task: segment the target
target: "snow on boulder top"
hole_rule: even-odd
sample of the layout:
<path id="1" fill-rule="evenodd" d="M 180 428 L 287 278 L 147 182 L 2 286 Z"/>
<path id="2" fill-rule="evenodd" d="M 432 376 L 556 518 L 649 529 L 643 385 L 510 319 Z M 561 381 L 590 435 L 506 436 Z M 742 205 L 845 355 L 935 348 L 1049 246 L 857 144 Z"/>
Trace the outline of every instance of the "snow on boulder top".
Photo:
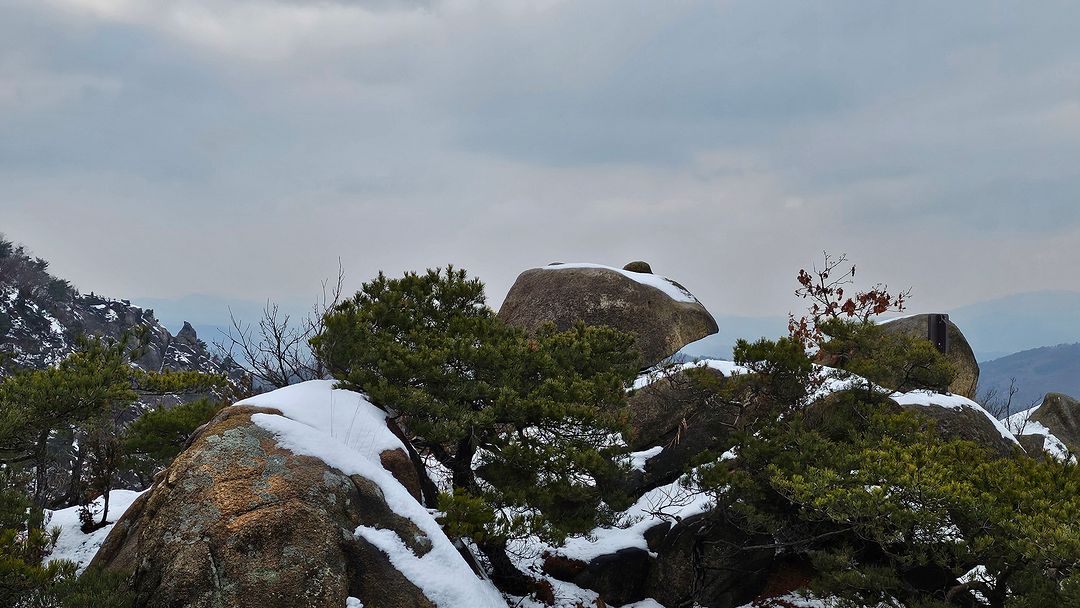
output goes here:
<path id="1" fill-rule="evenodd" d="M 1041 448 L 1060 460 L 1076 461 L 1076 454 L 1080 453 L 1080 434 L 1076 420 L 1080 409 L 1080 402 L 1066 395 L 1059 393 L 1048 393 L 1039 405 L 1008 417 L 1004 422 L 1015 434 L 1025 436 L 1041 435 L 1046 437 Z"/>
<path id="2" fill-rule="evenodd" d="M 649 273 L 637 272 L 598 264 L 577 262 L 579 263 L 554 263 L 544 267 L 544 270 L 586 269 L 600 269 L 613 271 L 644 285 L 652 287 L 661 291 L 676 301 L 692 303 L 699 303 L 695 296 L 686 289 L 673 281 L 662 276 Z"/>
<path id="3" fill-rule="evenodd" d="M 716 321 L 700 302 L 682 286 L 662 276 L 590 263 L 556 263 L 544 267 L 528 269 L 520 274 L 508 292 L 498 313 L 499 318 L 511 325 L 534 333 L 550 322 L 559 330 L 568 330 L 578 322 L 598 326 L 607 326 L 636 335 L 638 348 L 642 356 L 641 367 L 648 367 L 665 359 L 686 345 L 718 331 Z"/>
<path id="4" fill-rule="evenodd" d="M 682 363 L 671 367 L 655 368 L 647 370 L 637 377 L 631 387 L 634 391 L 643 388 L 671 375 L 687 369 L 698 368 L 709 368 L 729 377 L 737 374 L 752 373 L 750 369 L 730 361 L 718 359 L 699 359 L 694 361 Z"/>
<path id="5" fill-rule="evenodd" d="M 973 410 L 985 416 L 1004 439 L 1018 445 L 1018 441 L 1008 427 L 977 403 L 963 396 L 954 394 L 944 394 L 923 390 L 918 390 L 905 393 L 894 393 L 889 397 L 901 406 L 917 406 L 926 407 L 937 406 L 950 409 L 963 410 Z"/>
<path id="6" fill-rule="evenodd" d="M 283 388 L 242 400 L 234 405 L 274 408 L 281 411 L 285 417 L 305 425 L 352 450 L 377 460 L 381 451 L 406 448 L 399 438 L 390 431 L 386 424 L 387 413 L 372 404 L 361 393 L 335 388 L 336 380 L 313 380 Z"/>
<path id="7" fill-rule="evenodd" d="M 316 380 L 298 384 L 246 399 L 235 404 L 279 409 L 284 416 L 256 413 L 251 416 L 252 422 L 275 436 L 278 446 L 295 454 L 314 457 L 348 475 L 358 475 L 376 484 L 393 512 L 410 520 L 432 543 L 431 550 L 419 557 L 391 530 L 362 525 L 352 533 L 381 550 L 397 570 L 423 591 L 425 596 L 440 608 L 467 606 L 479 608 L 505 608 L 506 604 L 499 593 L 489 581 L 478 578 L 429 512 L 381 464 L 379 454 L 384 450 L 404 447 L 402 443 L 386 426 L 386 414 L 358 393 L 334 388 L 335 381 Z"/>

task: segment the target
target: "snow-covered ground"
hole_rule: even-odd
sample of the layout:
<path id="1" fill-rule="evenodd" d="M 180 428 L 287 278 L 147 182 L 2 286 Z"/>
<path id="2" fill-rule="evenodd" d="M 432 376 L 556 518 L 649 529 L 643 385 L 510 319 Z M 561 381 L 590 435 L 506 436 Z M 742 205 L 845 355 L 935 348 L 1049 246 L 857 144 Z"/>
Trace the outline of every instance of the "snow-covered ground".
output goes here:
<path id="1" fill-rule="evenodd" d="M 128 490 L 111 490 L 110 495 L 110 505 L 108 519 L 112 523 L 89 534 L 84 534 L 81 530 L 81 523 L 79 519 L 79 506 L 59 510 L 46 512 L 48 518 L 46 528 L 58 527 L 60 531 L 57 544 L 51 554 L 46 558 L 46 562 L 63 559 L 75 562 L 80 572 L 87 566 L 97 552 L 116 522 L 142 493 Z M 94 506 L 99 512 L 103 503 L 103 498 L 98 498 L 94 502 Z"/>

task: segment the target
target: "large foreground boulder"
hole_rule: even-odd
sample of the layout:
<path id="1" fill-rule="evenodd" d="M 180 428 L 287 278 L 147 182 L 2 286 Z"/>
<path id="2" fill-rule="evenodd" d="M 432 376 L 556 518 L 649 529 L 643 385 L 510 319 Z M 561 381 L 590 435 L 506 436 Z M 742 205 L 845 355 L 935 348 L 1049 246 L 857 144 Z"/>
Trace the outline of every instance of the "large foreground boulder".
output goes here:
<path id="1" fill-rule="evenodd" d="M 320 459 L 292 454 L 278 446 L 272 434 L 251 422 L 252 413 L 280 414 L 275 409 L 235 407 L 225 409 L 163 475 L 157 485 L 132 506 L 108 538 L 91 565 L 131 573 L 139 607 L 190 607 L 245 606 L 257 607 L 344 606 L 348 597 L 382 597 L 384 606 L 434 607 L 417 587 L 397 571 L 377 548 L 354 539 L 353 532 L 362 522 L 392 530 L 419 552 L 430 548 L 430 541 L 410 522 L 392 512 L 375 484 L 359 476 L 350 477 L 325 465 Z"/>
<path id="2" fill-rule="evenodd" d="M 976 398 L 979 375 L 979 368 L 976 358 L 970 345 L 961 331 L 952 321 L 947 321 L 948 350 L 945 356 L 955 369 L 956 377 L 949 387 L 950 392 L 972 399 Z M 929 314 L 918 314 L 882 323 L 882 328 L 889 334 L 905 335 L 910 337 L 928 339 Z"/>
<path id="3" fill-rule="evenodd" d="M 389 448 L 400 445 L 378 415 L 358 409 L 360 405 L 376 410 L 357 395 L 335 390 L 329 413 L 318 402 L 301 409 L 284 397 L 280 408 L 239 405 L 226 408 L 200 431 L 197 437 L 117 523 L 91 565 L 128 574 L 139 607 L 252 608 L 343 607 L 351 596 L 367 606 L 390 608 L 426 608 L 453 606 L 474 595 L 476 606 L 504 605 L 492 599 L 493 589 L 477 578 L 417 500 L 421 492 L 407 454 Z M 330 394 L 329 383 L 314 382 L 284 390 L 303 396 Z M 280 390 L 257 398 L 256 404 L 275 402 Z M 357 410 L 346 409 L 348 395 L 355 395 Z M 398 478 L 379 465 L 388 462 Z M 352 430 L 339 422 L 357 420 Z M 428 572 L 426 579 L 416 579 L 416 572 Z M 331 432 L 324 436 L 317 432 L 322 427 Z"/>
<path id="4" fill-rule="evenodd" d="M 527 270 L 519 276 L 509 292 L 499 312 L 499 317 L 510 324 L 533 332 L 547 322 L 553 322 L 559 329 L 567 329 L 579 320 L 591 325 L 605 325 L 636 334 L 645 366 L 650 366 L 669 356 L 688 344 L 718 331 L 717 325 L 711 314 L 681 285 L 658 275 L 591 264 L 554 264 L 546 267 Z M 629 267 L 644 271 L 648 265 L 636 263 Z"/>

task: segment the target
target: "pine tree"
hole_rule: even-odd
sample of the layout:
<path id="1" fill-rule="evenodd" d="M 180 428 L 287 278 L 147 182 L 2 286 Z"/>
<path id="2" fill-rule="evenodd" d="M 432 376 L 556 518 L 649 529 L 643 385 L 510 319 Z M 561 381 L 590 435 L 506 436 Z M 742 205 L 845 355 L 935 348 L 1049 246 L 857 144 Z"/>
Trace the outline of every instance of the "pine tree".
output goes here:
<path id="1" fill-rule="evenodd" d="M 391 279 L 382 274 L 326 315 L 324 333 L 312 342 L 317 353 L 344 387 L 365 392 L 377 404 L 400 418 L 419 444 L 452 472 L 454 493 L 439 502 L 446 511 L 448 531 L 473 537 L 495 562 L 506 558 L 502 550 L 508 538 L 529 534 L 557 540 L 568 534 L 587 532 L 611 514 L 609 507 L 620 503 L 615 483 L 624 446 L 612 438 L 625 428 L 625 390 L 640 366 L 633 336 L 610 328 L 579 325 L 561 333 L 550 325 L 531 336 L 500 321 L 486 305 L 482 282 L 450 267 Z"/>
<path id="2" fill-rule="evenodd" d="M 131 366 L 132 357 L 137 356 L 139 346 L 126 337 L 116 340 L 91 337 L 80 339 L 76 350 L 55 367 L 42 370 L 24 370 L 0 382 L 0 463 L 11 468 L 33 470 L 29 493 L 37 506 L 45 506 L 47 496 L 64 490 L 56 487 L 56 478 L 61 478 L 50 441 L 54 436 L 73 439 L 78 443 L 74 467 L 59 506 L 65 506 L 101 495 L 107 497 L 120 469 L 127 461 L 123 432 L 122 416 L 137 398 L 167 394 L 197 393 L 224 386 L 225 378 L 192 372 L 147 372 Z M 107 522 L 108 510 L 106 505 L 99 526 Z M 85 496 L 88 489 L 93 496 Z"/>
<path id="3" fill-rule="evenodd" d="M 127 463 L 145 477 L 149 477 L 172 461 L 183 449 L 192 433 L 212 418 L 223 407 L 222 403 L 205 398 L 167 408 L 162 407 L 147 411 L 123 430 L 124 451 L 128 459 Z"/>

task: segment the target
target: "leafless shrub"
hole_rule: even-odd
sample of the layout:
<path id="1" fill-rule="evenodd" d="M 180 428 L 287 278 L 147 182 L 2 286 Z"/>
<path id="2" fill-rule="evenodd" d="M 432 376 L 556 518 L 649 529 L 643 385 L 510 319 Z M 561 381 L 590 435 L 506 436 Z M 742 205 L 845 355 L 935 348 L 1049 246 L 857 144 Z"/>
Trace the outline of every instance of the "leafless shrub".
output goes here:
<path id="1" fill-rule="evenodd" d="M 340 261 L 336 282 L 323 281 L 321 294 L 313 304 L 308 314 L 299 320 L 282 311 L 278 304 L 268 300 L 258 322 L 247 322 L 236 318 L 230 309 L 231 326 L 228 331 L 220 331 L 222 338 L 213 343 L 220 356 L 230 358 L 254 379 L 257 386 L 279 388 L 300 382 L 328 377 L 328 369 L 310 348 L 310 340 L 324 331 L 324 315 L 339 303 L 342 295 L 344 276 Z"/>

